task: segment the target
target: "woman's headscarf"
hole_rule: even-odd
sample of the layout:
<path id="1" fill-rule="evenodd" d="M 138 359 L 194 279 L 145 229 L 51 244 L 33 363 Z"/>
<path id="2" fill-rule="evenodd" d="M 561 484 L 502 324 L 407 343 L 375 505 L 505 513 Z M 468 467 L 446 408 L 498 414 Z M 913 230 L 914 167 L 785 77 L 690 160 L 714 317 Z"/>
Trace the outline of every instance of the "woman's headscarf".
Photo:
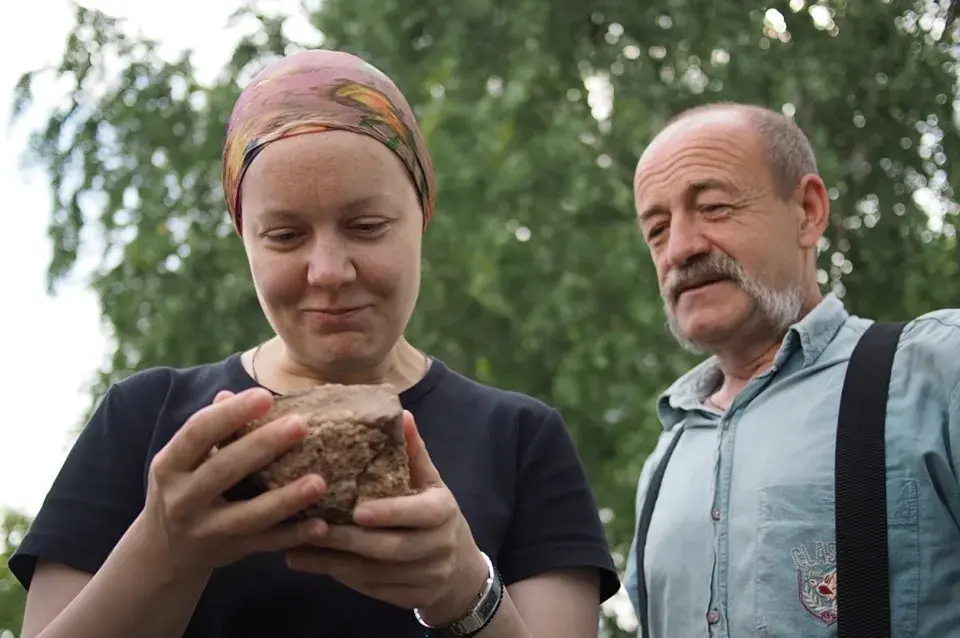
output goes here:
<path id="1" fill-rule="evenodd" d="M 223 187 L 228 207 L 238 233 L 242 233 L 240 186 L 245 173 L 258 153 L 270 142 L 297 135 L 332 130 L 345 130 L 369 136 L 379 141 L 398 156 L 407 170 L 417 191 L 422 208 L 424 229 L 434 213 L 434 175 L 430 158 L 411 107 L 394 83 L 380 71 L 360 58 L 346 53 L 328 50 L 310 50 L 288 56 L 268 66 L 257 74 L 237 100 L 227 127 L 223 159 Z"/>

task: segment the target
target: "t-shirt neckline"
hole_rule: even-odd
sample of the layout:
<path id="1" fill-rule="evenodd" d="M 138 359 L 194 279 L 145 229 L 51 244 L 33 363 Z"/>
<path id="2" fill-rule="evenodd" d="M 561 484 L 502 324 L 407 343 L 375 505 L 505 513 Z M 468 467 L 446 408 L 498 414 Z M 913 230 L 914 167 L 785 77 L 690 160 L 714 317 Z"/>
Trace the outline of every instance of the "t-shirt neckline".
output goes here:
<path id="1" fill-rule="evenodd" d="M 400 393 L 399 398 L 403 407 L 408 407 L 424 397 L 429 392 L 434 389 L 449 369 L 438 359 L 431 357 L 431 364 L 426 374 L 415 384 Z M 237 352 L 229 356 L 225 362 L 228 375 L 232 383 L 236 385 L 240 391 L 260 387 L 268 390 L 275 396 L 282 395 L 258 382 L 247 372 L 241 360 L 242 352 Z"/>

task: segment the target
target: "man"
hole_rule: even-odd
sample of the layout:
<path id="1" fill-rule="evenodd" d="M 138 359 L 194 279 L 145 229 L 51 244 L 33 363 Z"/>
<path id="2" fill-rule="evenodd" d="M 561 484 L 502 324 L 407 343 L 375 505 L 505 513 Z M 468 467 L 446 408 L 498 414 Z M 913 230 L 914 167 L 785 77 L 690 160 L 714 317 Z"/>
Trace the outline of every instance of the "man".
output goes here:
<path id="1" fill-rule="evenodd" d="M 713 356 L 680 378 L 660 397 L 657 407 L 664 431 L 640 475 L 636 512 L 641 513 L 653 476 L 673 439 L 684 429 L 665 468 L 643 548 L 649 636 L 660 638 L 708 636 L 836 636 L 838 586 L 834 515 L 834 450 L 840 396 L 850 354 L 871 321 L 849 315 L 838 297 L 821 295 L 816 278 L 817 245 L 830 218 L 829 201 L 808 141 L 789 118 L 759 107 L 721 103 L 684 112 L 659 133 L 640 158 L 633 183 L 639 226 L 653 258 L 669 324 L 681 345 Z M 928 314 L 905 325 L 892 366 L 886 426 L 886 485 L 892 634 L 920 638 L 960 636 L 960 311 L 948 310 Z M 626 585 L 639 617 L 635 538 L 627 566 Z"/>

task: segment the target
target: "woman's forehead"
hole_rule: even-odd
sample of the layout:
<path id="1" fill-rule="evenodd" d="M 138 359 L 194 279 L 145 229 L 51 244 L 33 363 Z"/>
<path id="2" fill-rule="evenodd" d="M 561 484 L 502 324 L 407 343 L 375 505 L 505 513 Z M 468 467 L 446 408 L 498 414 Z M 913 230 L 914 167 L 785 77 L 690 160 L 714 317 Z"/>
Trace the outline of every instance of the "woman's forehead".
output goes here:
<path id="1" fill-rule="evenodd" d="M 252 163 L 242 185 L 245 214 L 255 215 L 278 211 L 298 211 L 328 209 L 348 212 L 411 203 L 418 208 L 416 189 L 402 163 L 383 145 L 368 137 L 343 131 L 329 131 L 283 139 L 265 148 Z"/>
<path id="2" fill-rule="evenodd" d="M 277 143 L 304 135 L 334 131 L 349 131 L 375 140 L 404 168 L 420 202 L 424 226 L 432 215 L 434 206 L 434 177 L 431 161 L 411 107 L 394 83 L 378 70 L 359 58 L 345 53 L 325 50 L 300 52 L 274 63 L 258 74 L 240 96 L 231 115 L 223 157 L 223 187 L 228 206 L 239 229 L 247 174 L 254 167 L 263 172 L 260 156 Z M 293 173 L 297 167 L 296 163 L 282 167 L 282 172 Z M 375 173 L 375 167 L 367 167 L 366 173 Z M 323 158 L 311 158 L 310 166 Z M 382 175 L 371 179 L 387 179 Z"/>

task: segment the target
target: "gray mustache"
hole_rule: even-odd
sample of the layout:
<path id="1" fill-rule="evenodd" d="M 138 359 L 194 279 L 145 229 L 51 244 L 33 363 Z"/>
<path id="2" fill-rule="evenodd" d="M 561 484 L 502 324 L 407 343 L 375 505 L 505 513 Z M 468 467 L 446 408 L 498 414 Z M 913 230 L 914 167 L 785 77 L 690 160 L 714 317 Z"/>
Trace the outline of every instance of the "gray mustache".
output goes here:
<path id="1" fill-rule="evenodd" d="M 664 296 L 670 300 L 675 300 L 678 295 L 688 289 L 721 280 L 727 279 L 739 282 L 742 281 L 743 273 L 742 267 L 734 260 L 728 256 L 717 253 L 702 258 L 680 269 L 672 269 L 668 275 L 664 288 Z"/>

